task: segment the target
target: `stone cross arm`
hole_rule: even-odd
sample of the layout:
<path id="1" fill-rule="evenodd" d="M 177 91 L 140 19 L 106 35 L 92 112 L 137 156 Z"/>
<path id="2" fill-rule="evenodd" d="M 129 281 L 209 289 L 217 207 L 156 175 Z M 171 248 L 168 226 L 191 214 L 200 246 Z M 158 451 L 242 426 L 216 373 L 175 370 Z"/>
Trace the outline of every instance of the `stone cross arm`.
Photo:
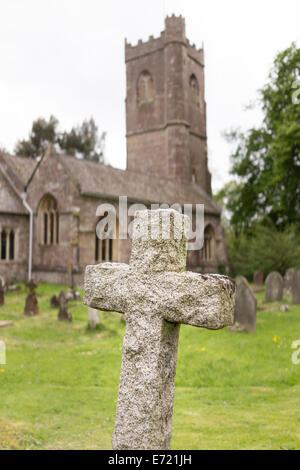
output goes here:
<path id="1" fill-rule="evenodd" d="M 232 324 L 232 318 L 234 283 L 228 277 L 219 275 L 203 275 L 191 272 L 141 273 L 137 274 L 129 265 L 117 263 L 105 263 L 94 266 L 88 266 L 86 270 L 86 278 L 84 303 L 91 307 L 106 311 L 115 311 L 123 313 L 136 309 L 141 312 L 151 310 L 152 315 L 157 315 L 170 322 L 186 324 L 216 330 Z"/>

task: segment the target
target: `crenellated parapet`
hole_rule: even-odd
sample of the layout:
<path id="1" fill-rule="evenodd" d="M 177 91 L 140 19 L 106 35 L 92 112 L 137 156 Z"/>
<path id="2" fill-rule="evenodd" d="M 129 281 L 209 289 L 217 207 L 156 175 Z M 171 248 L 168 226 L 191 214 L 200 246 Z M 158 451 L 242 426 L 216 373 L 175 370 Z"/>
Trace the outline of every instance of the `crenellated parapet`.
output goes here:
<path id="1" fill-rule="evenodd" d="M 165 30 L 161 32 L 160 36 L 156 38 L 152 35 L 146 41 L 138 40 L 138 44 L 133 45 L 125 40 L 125 62 L 139 58 L 157 51 L 157 50 L 162 49 L 171 43 L 179 43 L 186 47 L 189 56 L 200 64 L 204 66 L 204 57 L 202 48 L 198 49 L 194 44 L 190 44 L 189 40 L 186 38 L 185 29 L 185 20 L 181 15 L 179 16 L 172 15 L 165 18 Z"/>

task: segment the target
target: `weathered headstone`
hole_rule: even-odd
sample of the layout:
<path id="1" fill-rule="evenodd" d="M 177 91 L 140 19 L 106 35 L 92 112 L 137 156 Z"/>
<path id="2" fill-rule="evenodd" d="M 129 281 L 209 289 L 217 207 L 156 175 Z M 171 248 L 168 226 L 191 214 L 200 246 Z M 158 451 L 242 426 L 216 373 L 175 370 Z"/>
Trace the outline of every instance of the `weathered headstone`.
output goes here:
<path id="1" fill-rule="evenodd" d="M 50 298 L 50 306 L 53 308 L 58 308 L 59 306 L 59 296 L 55 294 Z"/>
<path id="2" fill-rule="evenodd" d="M 283 279 L 280 273 L 274 271 L 269 274 L 266 279 L 266 301 L 280 301 L 282 300 L 283 290 Z"/>
<path id="3" fill-rule="evenodd" d="M 26 283 L 26 285 L 30 291 L 26 299 L 24 311 L 24 314 L 30 316 L 38 315 L 39 311 L 37 298 L 35 293 L 35 289 L 38 285 L 32 280 Z"/>
<path id="4" fill-rule="evenodd" d="M 258 270 L 254 272 L 253 279 L 253 284 L 257 286 L 259 286 L 263 285 L 264 279 L 264 273 L 262 271 Z"/>
<path id="5" fill-rule="evenodd" d="M 95 329 L 99 323 L 99 320 L 98 313 L 97 309 L 96 309 L 89 307 L 88 308 L 89 320 L 89 324 L 91 329 Z"/>
<path id="6" fill-rule="evenodd" d="M 72 320 L 72 316 L 68 308 L 67 303 L 66 295 L 64 291 L 62 289 L 59 295 L 59 308 L 58 319 L 61 321 L 67 321 L 71 322 Z"/>
<path id="7" fill-rule="evenodd" d="M 6 287 L 6 281 L 4 277 L 2 276 L 0 276 L 0 286 L 1 284 L 5 291 Z"/>
<path id="8" fill-rule="evenodd" d="M 5 297 L 4 292 L 5 294 L 5 288 L 0 279 L 0 306 L 4 305 Z"/>
<path id="9" fill-rule="evenodd" d="M 282 304 L 280 307 L 280 311 L 283 312 L 287 312 L 289 309 L 287 304 Z"/>
<path id="10" fill-rule="evenodd" d="M 224 275 L 203 275 L 186 271 L 186 245 L 189 228 L 189 218 L 172 210 L 159 210 L 155 211 L 138 211 L 135 216 L 130 264 L 104 263 L 92 266 L 87 266 L 85 276 L 85 294 L 84 303 L 89 306 L 103 310 L 125 313 L 126 327 L 123 345 L 123 354 L 113 444 L 113 449 L 168 449 L 170 444 L 173 407 L 174 385 L 176 370 L 178 340 L 181 323 L 212 329 L 219 329 L 233 324 L 235 296 L 235 282 Z M 169 228 L 170 237 L 166 236 Z"/>
<path id="11" fill-rule="evenodd" d="M 235 281 L 236 281 L 236 297 L 234 319 L 234 324 L 231 328 L 232 331 L 247 332 L 256 332 L 256 320 L 257 300 L 251 288 L 248 283 L 246 278 L 242 276 L 238 276 Z"/>
<path id="12" fill-rule="evenodd" d="M 299 305 L 300 303 L 300 270 L 296 270 L 294 274 L 292 288 L 292 303 L 295 305 Z"/>
<path id="13" fill-rule="evenodd" d="M 292 295 L 292 289 L 294 277 L 296 270 L 295 268 L 289 268 L 286 272 L 284 276 L 284 293 L 288 295 Z"/>

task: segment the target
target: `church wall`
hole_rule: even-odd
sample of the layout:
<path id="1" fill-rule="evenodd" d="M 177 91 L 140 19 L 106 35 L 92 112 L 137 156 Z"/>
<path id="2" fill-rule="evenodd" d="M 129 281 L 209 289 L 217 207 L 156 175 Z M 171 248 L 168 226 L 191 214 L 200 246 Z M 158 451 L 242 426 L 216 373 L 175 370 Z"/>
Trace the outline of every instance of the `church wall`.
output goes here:
<path id="1" fill-rule="evenodd" d="M 99 218 L 96 214 L 97 207 L 101 204 L 110 204 L 115 208 L 117 219 L 118 217 L 118 206 L 117 201 L 106 199 L 91 197 L 81 197 L 80 216 L 79 240 L 80 260 L 80 266 L 81 270 L 85 269 L 86 265 L 96 263 L 95 258 L 95 230 Z M 114 251 L 119 254 L 113 261 L 127 263 L 129 260 L 129 256 L 131 248 L 129 240 L 118 240 L 118 249 Z"/>
<path id="2" fill-rule="evenodd" d="M 228 265 L 228 257 L 227 250 L 224 239 L 224 234 L 222 226 L 219 218 L 221 217 L 209 214 L 205 214 L 204 228 L 210 225 L 214 232 L 214 257 L 212 260 L 208 260 L 200 259 L 198 251 L 189 251 L 188 254 L 187 264 L 189 270 L 205 273 L 218 273 L 219 271 L 220 264 L 224 264 L 224 267 Z"/>
<path id="3" fill-rule="evenodd" d="M 23 282 L 27 279 L 28 267 L 28 261 L 29 239 L 28 233 L 29 229 L 29 217 L 25 215 L 17 215 L 0 213 L 0 233 L 3 228 L 9 229 L 13 229 L 15 234 L 15 247 L 14 260 L 0 260 L 0 275 L 4 277 L 7 281 L 16 282 Z"/>
<path id="4" fill-rule="evenodd" d="M 78 269 L 78 215 L 80 199 L 78 189 L 74 183 L 71 176 L 62 163 L 63 156 L 59 157 L 54 153 L 49 152 L 45 157 L 35 176 L 35 177 L 28 190 L 28 201 L 34 212 L 33 263 L 33 277 L 37 280 L 42 280 L 46 282 L 63 283 L 67 283 L 69 278 L 68 271 L 69 264 L 73 265 L 74 269 Z M 47 194 L 51 195 L 57 201 L 57 205 L 59 216 L 59 240 L 57 244 L 47 245 L 43 243 L 43 239 L 39 215 L 39 209 L 40 203 L 43 198 Z"/>

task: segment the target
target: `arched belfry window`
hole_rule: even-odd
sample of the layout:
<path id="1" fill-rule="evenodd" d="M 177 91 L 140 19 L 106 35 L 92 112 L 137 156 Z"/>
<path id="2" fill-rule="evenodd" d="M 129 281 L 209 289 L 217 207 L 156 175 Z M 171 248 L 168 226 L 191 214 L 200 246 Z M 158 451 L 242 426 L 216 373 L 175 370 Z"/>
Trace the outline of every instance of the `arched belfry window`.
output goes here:
<path id="1" fill-rule="evenodd" d="M 138 80 L 137 93 L 138 103 L 141 104 L 152 102 L 154 99 L 154 89 L 153 80 L 149 72 L 147 71 L 143 71 L 140 75 Z"/>
<path id="2" fill-rule="evenodd" d="M 191 102 L 199 106 L 199 88 L 198 81 L 195 75 L 193 73 L 190 77 L 189 85 L 190 89 L 190 98 Z"/>
<path id="3" fill-rule="evenodd" d="M 39 219 L 40 235 L 40 243 L 44 245 L 53 245 L 58 244 L 59 240 L 59 216 L 56 199 L 50 195 L 46 195 L 42 200 L 39 207 L 39 211 L 38 215 Z"/>
<path id="4" fill-rule="evenodd" d="M 105 215 L 99 219 L 96 226 L 95 237 L 95 262 L 105 262 L 118 261 L 118 220 L 113 217 L 111 218 L 109 223 L 107 223 L 108 217 Z"/>

